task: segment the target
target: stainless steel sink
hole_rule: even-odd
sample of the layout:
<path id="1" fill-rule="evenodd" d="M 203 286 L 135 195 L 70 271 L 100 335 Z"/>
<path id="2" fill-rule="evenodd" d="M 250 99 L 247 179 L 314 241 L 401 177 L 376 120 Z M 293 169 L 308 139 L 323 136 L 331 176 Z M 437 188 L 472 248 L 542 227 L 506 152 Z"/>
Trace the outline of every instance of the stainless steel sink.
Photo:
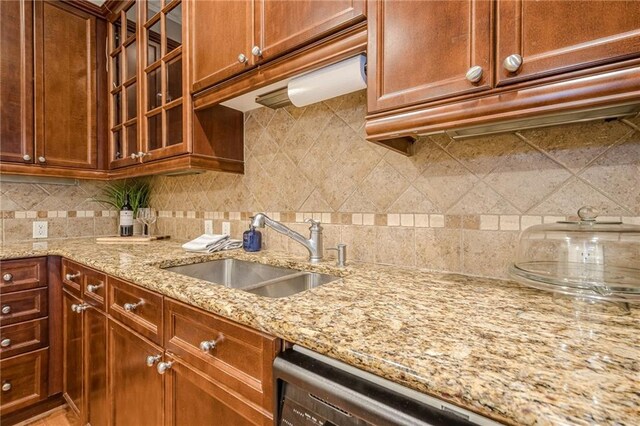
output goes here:
<path id="1" fill-rule="evenodd" d="M 226 287 L 244 289 L 242 288 L 252 287 L 260 283 L 289 275 L 298 271 L 251 262 L 232 259 L 217 260 L 194 264 L 166 268 L 166 270 L 174 272 L 191 277 L 222 285 Z"/>
<path id="2" fill-rule="evenodd" d="M 305 272 L 282 278 L 276 281 L 255 287 L 246 291 L 262 296 L 274 298 L 286 297 L 339 279 L 339 277 L 318 273 L 308 273 Z"/>
<path id="3" fill-rule="evenodd" d="M 239 289 L 262 296 L 274 298 L 285 297 L 340 279 L 338 277 L 319 273 L 307 272 L 233 259 L 222 259 L 194 264 L 164 268 L 166 270 L 231 288 Z"/>

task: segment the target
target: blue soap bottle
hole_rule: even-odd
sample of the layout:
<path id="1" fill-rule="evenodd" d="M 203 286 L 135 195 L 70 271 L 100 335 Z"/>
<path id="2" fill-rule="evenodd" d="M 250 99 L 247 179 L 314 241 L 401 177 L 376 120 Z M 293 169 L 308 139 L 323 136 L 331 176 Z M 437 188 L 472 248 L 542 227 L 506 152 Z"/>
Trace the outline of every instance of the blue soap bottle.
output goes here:
<path id="1" fill-rule="evenodd" d="M 256 252 L 261 250 L 261 244 L 262 240 L 261 236 L 261 232 L 257 230 L 252 226 L 248 230 L 243 233 L 243 249 L 247 252 Z"/>

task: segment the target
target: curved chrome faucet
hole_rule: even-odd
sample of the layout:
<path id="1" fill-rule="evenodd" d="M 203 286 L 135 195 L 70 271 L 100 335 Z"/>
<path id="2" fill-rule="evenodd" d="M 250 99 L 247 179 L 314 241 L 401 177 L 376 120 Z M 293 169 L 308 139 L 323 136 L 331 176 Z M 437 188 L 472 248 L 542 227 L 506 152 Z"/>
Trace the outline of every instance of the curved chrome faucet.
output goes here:
<path id="1" fill-rule="evenodd" d="M 255 228 L 264 228 L 265 225 L 303 245 L 309 252 L 309 261 L 316 264 L 322 260 L 323 249 L 322 228 L 320 222 L 309 218 L 305 221 L 311 223 L 310 229 L 310 238 L 306 239 L 303 235 L 289 228 L 283 224 L 270 218 L 263 213 L 257 213 L 252 219 L 251 226 Z"/>

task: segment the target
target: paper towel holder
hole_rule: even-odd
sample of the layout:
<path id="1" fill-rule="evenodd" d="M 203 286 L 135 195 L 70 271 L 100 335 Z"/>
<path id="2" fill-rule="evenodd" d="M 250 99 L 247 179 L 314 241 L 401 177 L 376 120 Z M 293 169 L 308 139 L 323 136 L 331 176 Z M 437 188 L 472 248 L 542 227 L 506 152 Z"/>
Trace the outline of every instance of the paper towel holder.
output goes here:
<path id="1" fill-rule="evenodd" d="M 276 109 L 294 105 L 302 106 L 321 101 L 366 88 L 366 82 L 367 64 L 366 55 L 360 54 L 349 58 L 317 69 L 305 74 L 296 77 L 289 81 L 286 86 L 277 89 L 267 93 L 259 95 L 255 98 L 255 102 L 272 109 Z M 308 90 L 305 86 L 309 79 L 312 80 L 325 72 L 332 72 L 347 73 L 351 78 L 346 87 L 337 88 L 333 95 L 328 97 L 316 96 L 316 99 L 305 101 L 302 105 L 298 104 L 300 95 L 299 89 L 305 87 L 304 92 Z M 305 81 L 302 85 L 296 83 L 301 80 Z M 320 92 L 315 90 L 316 94 Z"/>

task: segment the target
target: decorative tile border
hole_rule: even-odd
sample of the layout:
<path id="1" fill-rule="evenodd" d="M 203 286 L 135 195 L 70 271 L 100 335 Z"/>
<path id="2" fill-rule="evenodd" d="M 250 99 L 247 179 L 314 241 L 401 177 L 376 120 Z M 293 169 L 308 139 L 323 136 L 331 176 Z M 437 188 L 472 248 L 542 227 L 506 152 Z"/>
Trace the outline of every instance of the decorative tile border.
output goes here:
<path id="1" fill-rule="evenodd" d="M 364 213 L 293 212 L 265 212 L 268 216 L 277 221 L 288 223 L 303 223 L 309 219 L 318 220 L 325 224 L 367 226 L 378 226 L 420 228 L 439 228 L 496 231 L 520 231 L 532 226 L 544 223 L 552 223 L 565 220 L 576 220 L 572 217 L 558 216 L 508 215 L 453 215 L 431 214 L 395 213 L 384 214 Z M 235 221 L 247 221 L 257 212 L 210 212 L 180 211 L 159 211 L 159 218 L 178 218 Z M 640 217 L 622 217 L 602 216 L 598 219 L 609 221 L 621 221 L 631 224 L 640 224 Z"/>
<path id="2" fill-rule="evenodd" d="M 367 226 L 379 226 L 417 228 L 438 228 L 480 230 L 487 231 L 520 231 L 532 226 L 544 223 L 552 223 L 565 220 L 575 220 L 575 217 L 556 216 L 516 215 L 453 215 L 431 214 L 395 213 L 383 214 L 363 213 L 304 212 L 265 212 L 268 216 L 277 221 L 288 223 L 303 223 L 309 219 L 318 220 L 325 224 Z M 118 217 L 118 212 L 114 210 L 72 210 L 68 211 L 3 211 L 0 216 L 4 219 L 23 219 L 27 220 L 57 218 Z M 200 219 L 234 221 L 248 221 L 256 212 L 167 211 L 163 210 L 158 212 L 158 217 L 163 218 L 190 219 Z M 630 224 L 640 224 L 640 217 L 599 216 L 598 220 L 609 221 L 620 221 Z"/>

